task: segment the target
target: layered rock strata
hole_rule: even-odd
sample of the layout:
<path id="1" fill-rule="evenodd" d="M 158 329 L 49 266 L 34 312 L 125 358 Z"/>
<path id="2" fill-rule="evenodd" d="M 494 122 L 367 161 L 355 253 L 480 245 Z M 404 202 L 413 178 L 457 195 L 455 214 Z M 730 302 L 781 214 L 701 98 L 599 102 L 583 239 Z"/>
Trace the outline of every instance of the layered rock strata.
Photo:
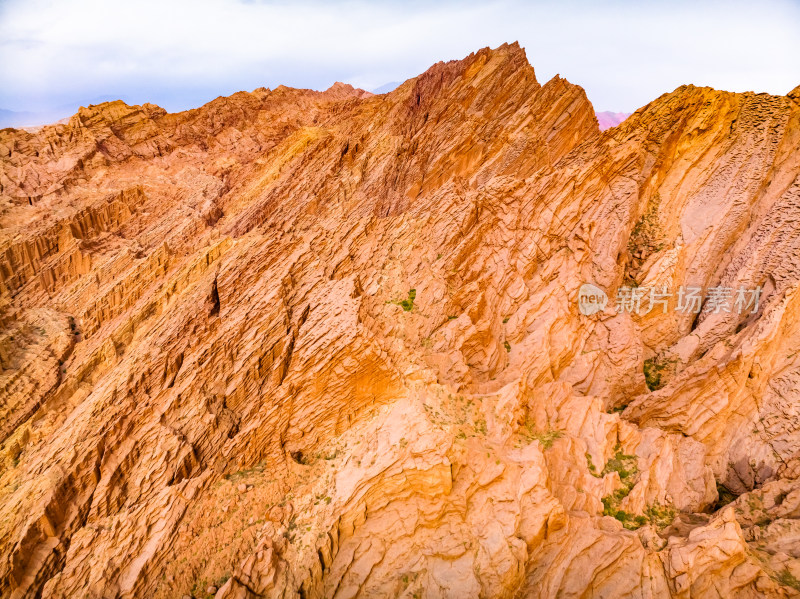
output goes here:
<path id="1" fill-rule="evenodd" d="M 516 43 L 437 65 L 380 97 L 339 84 L 324 92 L 278 87 L 222 98 L 181 114 L 116 102 L 83 108 L 67 122 L 33 132 L 5 129 L 0 132 L 0 596 L 5 597 L 336 597 L 792 597 L 800 595 L 800 428 L 800 95 L 735 94 L 687 85 L 660 97 L 603 134 L 583 89 L 557 77 L 541 85 Z M 620 289 L 760 288 L 759 306 L 742 313 L 705 304 L 698 313 L 677 310 L 677 294 L 637 312 L 614 309 Z M 588 281 L 610 295 L 606 309 L 587 316 L 579 309 L 579 289 Z"/>

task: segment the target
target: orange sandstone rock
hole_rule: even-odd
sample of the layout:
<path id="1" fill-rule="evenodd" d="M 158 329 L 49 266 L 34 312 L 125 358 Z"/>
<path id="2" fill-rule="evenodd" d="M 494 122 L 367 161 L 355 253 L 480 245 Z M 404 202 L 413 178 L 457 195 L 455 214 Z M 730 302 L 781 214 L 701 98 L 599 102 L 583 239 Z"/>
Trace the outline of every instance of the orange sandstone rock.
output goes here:
<path id="1" fill-rule="evenodd" d="M 603 134 L 583 90 L 558 77 L 540 85 L 521 48 L 514 43 L 435 66 L 380 97 L 339 83 L 324 92 L 280 88 L 238 93 L 184 113 L 114 102 L 83 108 L 68 121 L 34 131 L 0 130 L 0 593 L 4 597 L 219 597 L 793 597 L 800 590 L 798 386 L 800 325 L 800 106 L 795 95 L 735 94 L 687 85 L 662 96 Z M 618 288 L 629 286 L 761 286 L 761 305 L 753 313 L 703 311 L 699 316 L 670 309 L 631 314 L 612 310 Z M 578 290 L 587 281 L 609 293 L 608 308 L 587 317 L 578 310 Z M 659 390 L 644 372 L 659 371 Z"/>

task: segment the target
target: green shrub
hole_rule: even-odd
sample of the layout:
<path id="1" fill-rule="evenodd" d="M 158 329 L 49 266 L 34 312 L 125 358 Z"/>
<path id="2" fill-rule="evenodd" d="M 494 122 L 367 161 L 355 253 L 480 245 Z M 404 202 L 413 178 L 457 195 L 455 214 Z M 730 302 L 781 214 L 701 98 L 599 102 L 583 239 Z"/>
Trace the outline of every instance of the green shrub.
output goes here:
<path id="1" fill-rule="evenodd" d="M 656 502 L 655 504 L 648 506 L 645 510 L 647 521 L 659 529 L 665 528 L 673 522 L 676 512 L 672 506 L 662 506 Z"/>
<path id="2" fill-rule="evenodd" d="M 389 303 L 401 306 L 405 312 L 409 312 L 413 310 L 414 305 L 414 301 L 416 297 L 416 289 L 409 290 L 407 299 L 401 300 L 389 300 L 385 303 Z"/>
<path id="3" fill-rule="evenodd" d="M 594 464 L 590 453 L 586 452 L 585 455 L 587 462 L 587 466 L 591 474 L 596 477 L 601 477 L 602 475 L 598 473 L 595 465 Z"/>
<path id="4" fill-rule="evenodd" d="M 534 428 L 534 423 L 529 420 L 525 424 L 521 430 L 520 434 L 526 438 L 528 442 L 537 441 L 541 444 L 542 448 L 546 450 L 551 448 L 555 440 L 560 438 L 564 435 L 562 431 L 551 429 L 544 431 L 539 431 Z"/>
<path id="5" fill-rule="evenodd" d="M 643 370 L 645 376 L 645 380 L 648 388 L 653 391 L 663 388 L 666 383 L 665 377 L 663 375 L 670 370 L 674 369 L 674 365 L 677 363 L 677 359 L 669 359 L 655 357 L 645 360 Z"/>
<path id="6" fill-rule="evenodd" d="M 626 529 L 634 530 L 646 524 L 651 524 L 657 528 L 662 529 L 670 525 L 674 519 L 676 512 L 672 506 L 662 506 L 658 503 L 646 507 L 643 515 L 635 515 L 620 509 L 620 505 L 634 487 L 638 473 L 637 460 L 636 456 L 624 454 L 619 445 L 615 448 L 615 456 L 609 460 L 603 470 L 602 475 L 612 472 L 618 472 L 622 486 L 601 500 L 604 506 L 603 515 L 612 516 L 621 522 Z M 586 455 L 592 471 L 593 466 L 589 455 Z"/>
<path id="7" fill-rule="evenodd" d="M 620 445 L 616 445 L 614 458 L 609 459 L 600 476 L 614 472 L 618 473 L 622 487 L 602 499 L 604 507 L 603 514 L 614 517 L 621 521 L 626 528 L 637 527 L 641 525 L 636 523 L 636 517 L 618 508 L 621 503 L 634 487 L 638 469 L 636 456 L 624 454 Z M 587 453 L 587 459 L 592 467 L 591 462 Z"/>
<path id="8" fill-rule="evenodd" d="M 787 567 L 783 567 L 785 568 L 777 575 L 777 579 L 782 585 L 790 587 L 797 590 L 800 590 L 800 581 L 789 571 Z"/>

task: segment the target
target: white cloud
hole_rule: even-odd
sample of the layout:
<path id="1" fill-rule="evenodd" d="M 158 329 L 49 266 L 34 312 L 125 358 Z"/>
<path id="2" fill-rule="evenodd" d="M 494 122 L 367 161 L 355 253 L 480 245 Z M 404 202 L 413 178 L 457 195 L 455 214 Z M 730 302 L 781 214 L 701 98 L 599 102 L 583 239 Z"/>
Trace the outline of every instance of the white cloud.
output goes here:
<path id="1" fill-rule="evenodd" d="M 788 0 L 771 0 L 757 5 L 733 2 L 565 2 L 557 5 L 516 1 L 455 3 L 405 2 L 240 2 L 232 0 L 142 0 L 126 4 L 97 0 L 0 0 L 0 108 L 39 110 L 71 102 L 89 102 L 99 96 L 119 96 L 131 102 L 153 101 L 173 110 L 190 107 L 218 95 L 261 86 L 287 85 L 324 88 L 339 79 L 370 89 L 386 82 L 416 75 L 436 61 L 459 58 L 479 48 L 519 39 L 542 82 L 557 73 L 584 87 L 598 109 L 631 110 L 686 82 L 738 91 L 753 90 L 784 94 L 800 82 L 800 7 Z"/>

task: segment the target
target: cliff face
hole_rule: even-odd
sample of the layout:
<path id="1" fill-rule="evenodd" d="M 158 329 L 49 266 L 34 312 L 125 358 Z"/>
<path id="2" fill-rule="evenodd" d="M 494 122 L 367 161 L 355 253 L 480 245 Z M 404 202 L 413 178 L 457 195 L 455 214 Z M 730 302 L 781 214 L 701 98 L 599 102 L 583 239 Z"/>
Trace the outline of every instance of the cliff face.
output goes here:
<path id="1" fill-rule="evenodd" d="M 659 98 L 604 134 L 582 89 L 558 77 L 541 86 L 520 47 L 512 44 L 443 64 L 379 97 L 339 84 L 324 92 L 279 88 L 232 95 L 179 115 L 117 102 L 84 108 L 67 123 L 30 132 L 0 130 L 0 415 L 0 594 L 4 597 L 555 597 L 797 597 L 800 574 L 800 352 L 800 105 L 798 96 L 736 94 L 687 86 Z M 762 288 L 757 310 L 678 312 L 677 293 L 647 313 L 614 310 L 618 289 L 664 287 Z M 579 289 L 590 282 L 610 294 L 607 309 L 585 316 L 579 309 Z"/>

